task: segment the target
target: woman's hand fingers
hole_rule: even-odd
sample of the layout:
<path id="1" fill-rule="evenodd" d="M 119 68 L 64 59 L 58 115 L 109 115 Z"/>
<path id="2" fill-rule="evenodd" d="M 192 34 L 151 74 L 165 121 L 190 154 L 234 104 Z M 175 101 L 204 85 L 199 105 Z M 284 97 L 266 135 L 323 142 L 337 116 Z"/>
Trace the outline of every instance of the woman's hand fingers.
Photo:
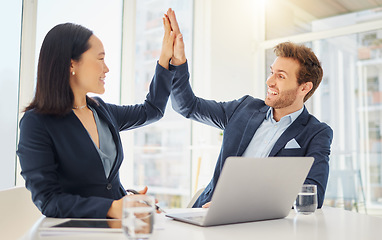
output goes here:
<path id="1" fill-rule="evenodd" d="M 163 22 L 165 34 L 165 36 L 168 36 L 172 30 L 171 27 L 171 26 L 168 15 L 165 14 L 163 18 Z"/>
<path id="2" fill-rule="evenodd" d="M 145 185 L 144 189 L 143 189 L 137 192 L 139 192 L 139 194 L 146 194 L 148 189 L 147 185 L 146 187 Z"/>
<path id="3" fill-rule="evenodd" d="M 171 26 L 167 15 L 165 15 L 163 19 L 164 29 L 165 33 L 164 34 L 161 53 L 159 60 L 159 64 L 163 67 L 167 69 L 169 68 L 169 62 L 173 55 L 174 39 L 175 35 L 174 34 L 172 30 L 171 32 Z"/>

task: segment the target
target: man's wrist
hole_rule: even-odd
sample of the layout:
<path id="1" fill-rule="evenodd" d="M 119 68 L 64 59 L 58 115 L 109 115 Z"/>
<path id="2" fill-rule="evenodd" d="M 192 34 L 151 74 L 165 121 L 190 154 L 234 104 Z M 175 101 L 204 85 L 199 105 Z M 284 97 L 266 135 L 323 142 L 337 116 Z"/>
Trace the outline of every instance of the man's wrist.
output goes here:
<path id="1" fill-rule="evenodd" d="M 187 60 L 185 57 L 181 59 L 176 58 L 172 58 L 170 64 L 175 65 L 173 66 L 178 66 L 184 64 Z"/>

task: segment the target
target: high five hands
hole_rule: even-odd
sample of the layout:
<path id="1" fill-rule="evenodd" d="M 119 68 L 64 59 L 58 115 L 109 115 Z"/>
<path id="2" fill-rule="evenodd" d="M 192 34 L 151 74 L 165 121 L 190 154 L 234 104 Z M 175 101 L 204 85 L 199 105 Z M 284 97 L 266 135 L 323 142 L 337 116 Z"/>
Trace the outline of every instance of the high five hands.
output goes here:
<path id="1" fill-rule="evenodd" d="M 180 65 L 186 62 L 186 59 L 184 47 L 183 36 L 180 31 L 177 20 L 176 19 L 175 12 L 170 8 L 164 16 L 163 18 L 164 32 L 164 36 L 162 45 L 162 49 L 159 61 L 159 64 L 163 67 L 167 69 L 169 68 L 169 62 L 171 58 L 171 64 L 176 65 Z"/>

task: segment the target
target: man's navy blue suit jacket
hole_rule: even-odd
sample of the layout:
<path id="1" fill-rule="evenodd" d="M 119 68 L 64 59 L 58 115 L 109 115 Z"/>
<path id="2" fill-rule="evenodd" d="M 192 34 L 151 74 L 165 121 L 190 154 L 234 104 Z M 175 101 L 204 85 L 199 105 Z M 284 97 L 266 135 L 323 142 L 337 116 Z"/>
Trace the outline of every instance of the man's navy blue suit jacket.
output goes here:
<path id="1" fill-rule="evenodd" d="M 190 85 L 188 68 L 187 63 L 180 66 L 174 67 L 176 72 L 172 87 L 171 97 L 174 110 L 186 117 L 224 130 L 223 141 L 221 149 L 212 179 L 195 203 L 193 207 L 200 207 L 205 203 L 210 201 L 225 161 L 228 156 L 242 156 L 253 137 L 256 131 L 263 121 L 269 108 L 262 100 L 254 98 L 250 96 L 245 96 L 238 100 L 227 102 L 218 102 L 211 100 L 206 100 L 195 96 Z M 319 122 L 315 117 L 309 114 L 305 107 L 301 114 L 285 131 L 276 142 L 269 156 L 313 156 L 315 160 L 305 181 L 306 184 L 313 184 L 317 185 L 318 195 L 318 207 L 322 207 L 329 171 L 329 160 L 330 148 L 333 136 L 332 130 L 327 124 Z M 291 149 L 285 149 L 285 145 L 293 138 L 297 141 L 301 148 Z"/>
<path id="2" fill-rule="evenodd" d="M 21 174 L 26 181 L 26 186 L 31 192 L 33 201 L 43 214 L 49 217 L 70 218 L 105 218 L 113 200 L 122 198 L 126 193 L 119 180 L 119 169 L 123 159 L 123 151 L 119 131 L 132 129 L 146 125 L 158 120 L 163 116 L 170 92 L 174 73 L 167 70 L 157 65 L 154 77 L 150 86 L 150 90 L 144 103 L 131 106 L 121 106 L 105 103 L 99 98 L 95 98 L 96 102 L 88 101 L 89 105 L 95 109 L 102 120 L 106 121 L 112 134 L 117 150 L 117 156 L 108 178 L 106 178 L 102 162 L 92 140 L 80 121 L 73 112 L 61 117 L 40 114 L 33 110 L 27 111 L 20 122 L 20 139 L 17 153 L 19 157 L 22 170 Z"/>

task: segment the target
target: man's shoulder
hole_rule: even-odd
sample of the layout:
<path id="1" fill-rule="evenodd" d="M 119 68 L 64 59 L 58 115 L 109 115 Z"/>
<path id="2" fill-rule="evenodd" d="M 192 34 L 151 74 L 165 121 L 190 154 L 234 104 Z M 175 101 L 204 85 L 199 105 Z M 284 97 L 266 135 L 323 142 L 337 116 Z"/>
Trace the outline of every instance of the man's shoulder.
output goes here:
<path id="1" fill-rule="evenodd" d="M 253 97 L 249 95 L 246 95 L 239 99 L 240 103 L 241 101 L 241 106 L 244 108 L 261 109 L 265 107 L 268 107 L 263 100 L 256 98 Z"/>
<path id="2" fill-rule="evenodd" d="M 326 123 L 321 121 L 318 119 L 313 115 L 309 113 L 308 114 L 308 120 L 306 125 L 311 129 L 314 130 L 326 130 L 332 132 L 334 132 L 333 131 L 330 126 Z"/>

